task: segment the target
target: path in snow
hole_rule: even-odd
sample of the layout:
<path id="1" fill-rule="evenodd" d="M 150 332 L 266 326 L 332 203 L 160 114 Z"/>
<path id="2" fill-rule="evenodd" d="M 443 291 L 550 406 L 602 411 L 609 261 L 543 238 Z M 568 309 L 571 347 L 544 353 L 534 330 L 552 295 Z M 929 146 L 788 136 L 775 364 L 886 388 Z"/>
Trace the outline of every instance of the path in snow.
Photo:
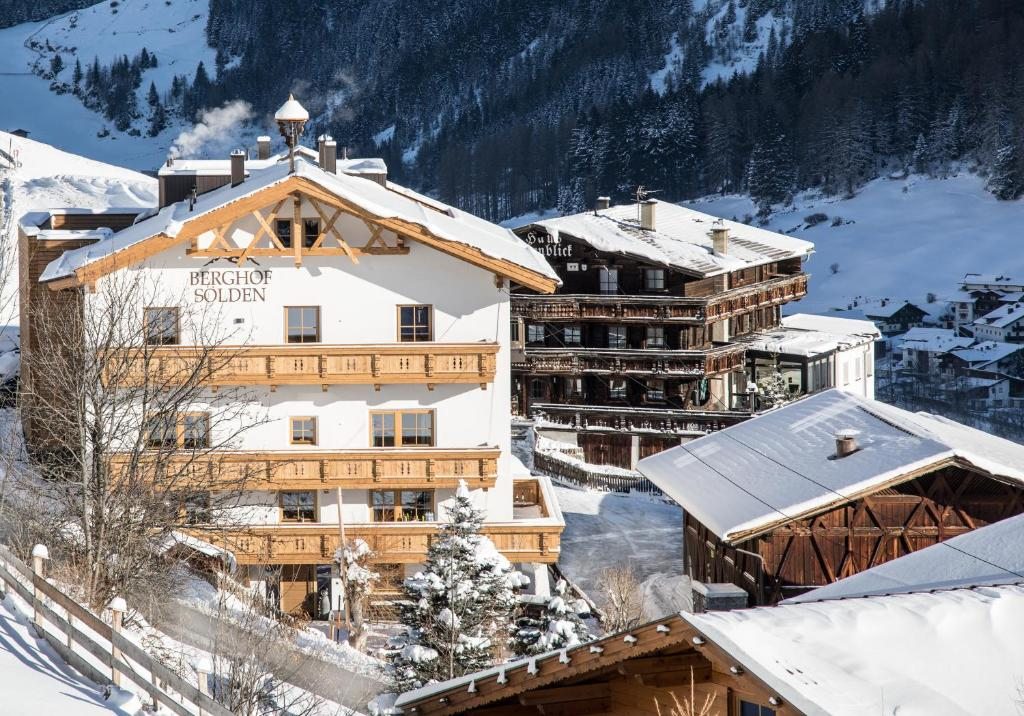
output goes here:
<path id="1" fill-rule="evenodd" d="M 67 716 L 109 716 L 113 713 L 123 713 L 112 703 L 105 701 L 99 688 L 66 665 L 43 641 L 36 639 L 26 618 L 21 614 L 9 595 L 0 604 L 0 712 L 6 716 L 38 716 L 44 714 Z"/>
<path id="2" fill-rule="evenodd" d="M 560 568 L 569 578 L 593 598 L 597 597 L 597 580 L 601 569 L 611 566 L 630 565 L 633 569 L 641 582 L 656 574 L 679 575 L 683 573 L 682 550 L 682 509 L 648 496 L 634 493 L 629 495 L 593 491 L 555 485 L 555 492 L 565 519 L 566 527 L 561 539 Z"/>

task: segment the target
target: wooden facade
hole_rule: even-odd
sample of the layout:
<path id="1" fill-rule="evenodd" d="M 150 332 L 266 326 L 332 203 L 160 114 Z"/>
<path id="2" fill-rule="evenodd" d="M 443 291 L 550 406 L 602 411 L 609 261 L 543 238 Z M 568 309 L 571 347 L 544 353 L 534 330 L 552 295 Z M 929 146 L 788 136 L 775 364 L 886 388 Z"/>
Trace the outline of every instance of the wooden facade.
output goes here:
<path id="1" fill-rule="evenodd" d="M 699 708 L 709 697 L 713 699 L 711 713 L 717 716 L 746 716 L 754 705 L 778 716 L 797 716 L 803 712 L 783 700 L 770 686 L 754 675 L 726 651 L 677 615 L 636 627 L 575 648 L 509 664 L 506 669 L 493 669 L 408 694 L 397 702 L 406 716 L 450 716 L 468 714 L 479 716 L 528 716 L 532 714 L 556 714 L 560 716 L 582 716 L 604 714 L 615 716 L 673 714 L 674 697 L 690 699 L 692 691 Z"/>
<path id="2" fill-rule="evenodd" d="M 1003 519 L 1024 513 L 1024 487 L 1004 482 L 956 460 L 948 460 L 900 477 L 862 496 L 727 542 L 723 541 L 689 513 L 684 515 L 684 560 L 689 576 L 704 583 L 733 583 L 748 591 L 751 605 L 772 604 Z"/>

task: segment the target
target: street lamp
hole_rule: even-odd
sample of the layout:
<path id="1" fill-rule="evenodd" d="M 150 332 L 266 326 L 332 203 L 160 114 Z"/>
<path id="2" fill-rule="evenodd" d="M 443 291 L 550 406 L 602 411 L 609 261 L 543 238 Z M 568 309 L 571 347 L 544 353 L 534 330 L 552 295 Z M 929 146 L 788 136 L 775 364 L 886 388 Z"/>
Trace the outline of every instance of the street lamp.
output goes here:
<path id="1" fill-rule="evenodd" d="M 309 118 L 309 112 L 289 93 L 289 98 L 276 112 L 274 118 L 289 149 L 290 173 L 295 173 L 295 148 L 302 133 L 305 125 Z"/>

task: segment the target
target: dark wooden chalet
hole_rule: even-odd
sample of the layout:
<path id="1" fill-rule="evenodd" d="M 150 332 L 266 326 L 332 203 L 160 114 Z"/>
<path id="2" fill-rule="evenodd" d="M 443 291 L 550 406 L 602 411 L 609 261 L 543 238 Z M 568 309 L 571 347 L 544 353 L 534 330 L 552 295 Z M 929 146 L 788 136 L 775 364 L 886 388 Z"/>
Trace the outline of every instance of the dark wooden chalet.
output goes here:
<path id="1" fill-rule="evenodd" d="M 813 244 L 666 203 L 650 201 L 639 204 L 610 207 L 603 202 L 596 211 L 537 222 L 517 230 L 517 235 L 545 255 L 564 283 L 555 295 L 537 295 L 521 290 L 512 295 L 513 345 L 513 406 L 521 415 L 536 416 L 574 431 L 588 462 L 632 467 L 637 459 L 679 443 L 680 437 L 693 437 L 737 423 L 751 414 L 736 396 L 745 392 L 744 347 L 733 339 L 780 325 L 780 306 L 805 295 L 808 281 L 801 267 Z"/>
<path id="2" fill-rule="evenodd" d="M 641 461 L 637 468 L 684 508 L 684 560 L 689 576 L 704 583 L 733 583 L 748 591 L 751 604 L 772 604 L 1024 511 L 1024 446 L 933 416 L 913 413 L 833 389 L 811 396 L 717 433 Z"/>

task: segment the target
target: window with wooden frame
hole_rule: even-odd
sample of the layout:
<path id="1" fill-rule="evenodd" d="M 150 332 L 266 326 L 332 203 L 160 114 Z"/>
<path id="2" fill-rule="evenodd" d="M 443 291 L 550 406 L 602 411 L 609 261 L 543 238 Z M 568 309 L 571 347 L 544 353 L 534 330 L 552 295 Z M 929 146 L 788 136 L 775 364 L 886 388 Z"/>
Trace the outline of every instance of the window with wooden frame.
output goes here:
<path id="1" fill-rule="evenodd" d="M 284 248 L 291 248 L 292 230 L 292 221 L 289 219 L 277 219 L 275 222 L 275 233 L 278 240 Z"/>
<path id="2" fill-rule="evenodd" d="M 660 268 L 643 268 L 644 289 L 647 291 L 663 291 L 665 288 L 665 270 Z"/>
<path id="3" fill-rule="evenodd" d="M 530 398 L 537 400 L 543 400 L 546 396 L 546 382 L 542 379 L 532 379 L 530 382 Z"/>
<path id="4" fill-rule="evenodd" d="M 599 272 L 599 292 L 602 294 L 617 294 L 619 291 L 618 276 L 618 269 L 610 267 L 600 267 Z"/>
<path id="5" fill-rule="evenodd" d="M 317 418 L 310 416 L 290 417 L 290 443 L 296 445 L 317 445 Z"/>
<path id="6" fill-rule="evenodd" d="M 291 306 L 285 308 L 285 330 L 287 343 L 315 343 L 320 342 L 320 306 Z"/>
<path id="7" fill-rule="evenodd" d="M 144 424 L 144 430 L 146 446 L 151 449 L 162 449 L 173 448 L 177 446 L 177 422 L 174 414 L 156 414 L 147 417 Z"/>
<path id="8" fill-rule="evenodd" d="M 582 333 L 581 326 L 577 325 L 568 325 L 563 328 L 563 343 L 568 346 L 572 345 L 577 346 L 581 345 L 582 337 Z"/>
<path id="9" fill-rule="evenodd" d="M 371 446 L 376 447 L 429 447 L 434 445 L 434 410 L 403 410 L 401 411 L 375 411 L 371 413 Z"/>
<path id="10" fill-rule="evenodd" d="M 527 324 L 527 344 L 543 344 L 545 341 L 545 326 L 542 324 Z"/>
<path id="11" fill-rule="evenodd" d="M 144 329 L 145 341 L 147 345 L 178 345 L 180 341 L 180 326 L 179 309 L 175 307 L 145 307 L 144 312 Z"/>
<path id="12" fill-rule="evenodd" d="M 609 326 L 607 330 L 607 347 L 614 349 L 625 349 L 627 346 L 627 330 L 625 326 Z"/>
<path id="13" fill-rule="evenodd" d="M 280 516 L 282 522 L 316 522 L 317 501 L 315 491 L 288 491 L 279 493 Z"/>
<path id="14" fill-rule="evenodd" d="M 180 420 L 182 438 L 181 443 L 183 448 L 190 450 L 205 449 L 210 448 L 211 444 L 210 431 L 210 414 L 205 412 L 184 413 Z"/>
<path id="15" fill-rule="evenodd" d="M 307 249 L 312 248 L 320 234 L 320 223 L 319 219 L 303 219 L 303 247 Z"/>
<path id="16" fill-rule="evenodd" d="M 433 521 L 435 515 L 433 490 L 374 490 L 370 492 L 371 498 L 372 522 L 412 522 Z"/>
<path id="17" fill-rule="evenodd" d="M 651 349 L 661 349 L 665 348 L 665 330 L 663 326 L 646 326 L 646 332 L 645 347 Z"/>
<path id="18" fill-rule="evenodd" d="M 661 379 L 648 379 L 646 382 L 645 398 L 649 401 L 661 401 L 665 400 L 665 381 Z"/>
<path id="19" fill-rule="evenodd" d="M 736 697 L 736 704 L 735 713 L 739 716 L 776 716 L 776 711 L 770 707 Z"/>
<path id="20" fill-rule="evenodd" d="M 617 400 L 627 398 L 627 388 L 626 379 L 622 378 L 613 378 L 608 381 L 609 398 Z"/>
<path id="21" fill-rule="evenodd" d="M 397 307 L 398 313 L 398 341 L 403 342 L 421 342 L 433 340 L 432 319 L 432 305 L 401 305 Z"/>

